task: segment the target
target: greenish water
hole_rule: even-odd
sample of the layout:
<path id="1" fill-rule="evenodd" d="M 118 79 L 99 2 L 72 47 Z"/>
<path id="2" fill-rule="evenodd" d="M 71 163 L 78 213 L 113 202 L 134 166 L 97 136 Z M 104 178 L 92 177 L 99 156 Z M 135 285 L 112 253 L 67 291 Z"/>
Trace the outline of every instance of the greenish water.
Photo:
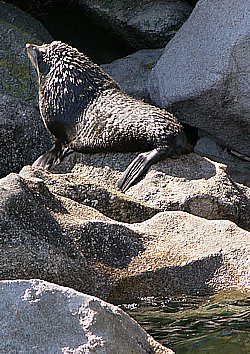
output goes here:
<path id="1" fill-rule="evenodd" d="M 250 354 L 250 297 L 246 292 L 236 291 L 230 291 L 211 296 L 201 296 L 173 298 L 164 299 L 160 298 L 150 298 L 142 299 L 139 303 L 123 304 L 121 307 L 143 327 L 147 332 L 164 345 L 171 348 L 178 354 L 204 353 L 205 354 Z"/>

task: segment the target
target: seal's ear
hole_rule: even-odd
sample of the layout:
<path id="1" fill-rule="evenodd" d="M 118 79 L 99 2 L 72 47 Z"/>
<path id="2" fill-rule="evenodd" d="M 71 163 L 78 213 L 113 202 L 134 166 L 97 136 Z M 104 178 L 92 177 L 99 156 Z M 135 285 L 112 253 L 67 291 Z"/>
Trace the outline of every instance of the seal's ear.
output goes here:
<path id="1" fill-rule="evenodd" d="M 40 46 L 28 43 L 27 42 L 26 47 L 27 53 L 32 63 L 36 70 L 38 75 L 46 75 L 49 71 L 49 66 L 44 59 L 46 53 L 46 49 L 44 46 Z"/>

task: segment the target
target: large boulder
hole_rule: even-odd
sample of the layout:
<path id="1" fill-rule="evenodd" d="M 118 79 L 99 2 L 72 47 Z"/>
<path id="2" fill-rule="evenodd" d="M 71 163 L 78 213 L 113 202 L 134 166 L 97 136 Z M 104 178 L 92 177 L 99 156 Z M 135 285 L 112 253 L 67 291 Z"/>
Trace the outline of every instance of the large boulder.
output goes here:
<path id="1" fill-rule="evenodd" d="M 189 18 L 175 36 L 167 45 L 164 52 L 151 72 L 149 82 L 149 88 L 152 100 L 162 107 L 171 107 L 181 120 L 199 128 L 217 138 L 222 144 L 243 154 L 250 156 L 250 63 L 249 59 L 250 51 L 250 28 L 249 24 L 250 10 L 250 0 L 241 0 L 236 2 L 232 0 L 213 1 L 209 0 L 200 0 Z"/>
<path id="2" fill-rule="evenodd" d="M 31 106 L 24 101 L 7 95 L 3 95 L 0 93 L 0 163 L 0 177 L 3 177 L 11 172 L 19 172 L 22 167 L 28 164 L 32 164 L 40 154 L 49 149 L 52 145 L 51 134 L 46 130 L 39 113 L 38 109 Z"/>
<path id="3" fill-rule="evenodd" d="M 242 183 L 250 179 L 250 169 L 244 169 L 241 164 L 232 164 L 232 171 L 225 165 L 193 153 L 177 159 L 167 159 L 151 166 L 146 176 L 128 190 L 126 194 L 147 208 L 138 214 L 133 207 L 133 213 L 127 211 L 132 209 L 128 204 L 123 202 L 124 207 L 118 208 L 118 199 L 102 192 L 103 201 L 100 195 L 97 199 L 95 192 L 98 188 L 112 190 L 117 194 L 117 182 L 130 162 L 136 157 L 136 153 L 121 154 L 117 153 L 109 154 L 86 154 L 74 153 L 54 170 L 61 173 L 68 172 L 66 182 L 63 175 L 45 174 L 37 169 L 36 175 L 44 180 L 51 191 L 66 197 L 72 198 L 77 201 L 99 209 L 104 214 L 108 212 L 108 216 L 117 220 L 132 222 L 139 221 L 138 217 L 141 213 L 141 221 L 156 212 L 170 210 L 181 210 L 207 219 L 229 219 L 244 228 L 250 230 L 249 214 L 250 210 L 250 189 Z M 243 175 L 239 180 L 235 178 L 234 172 L 237 166 Z M 111 207 L 115 200 L 115 208 Z M 24 176 L 24 169 L 20 175 Z M 84 186 L 87 182 L 88 187 Z"/>
<path id="4" fill-rule="evenodd" d="M 198 292 L 204 294 L 233 286 L 249 287 L 249 273 L 250 269 L 249 258 L 249 232 L 241 229 L 232 222 L 225 220 L 209 220 L 180 211 L 169 211 L 161 212 L 150 210 L 136 199 L 130 196 L 130 203 L 137 216 L 137 222 L 129 223 L 115 220 L 115 206 L 109 215 L 109 204 L 107 204 L 106 215 L 97 210 L 100 200 L 107 198 L 114 200 L 120 217 L 126 203 L 128 211 L 124 216 L 133 214 L 129 209 L 128 196 L 111 189 L 107 192 L 107 188 L 93 180 L 93 175 L 89 177 L 78 175 L 78 185 L 75 174 L 56 175 L 36 169 L 26 167 L 19 175 L 11 174 L 0 180 L 0 279 L 38 278 L 50 281 L 112 301 L 138 299 L 144 296 L 161 296 L 187 294 Z M 140 210 L 145 211 L 141 222 L 138 215 Z M 150 218 L 145 215 L 153 212 L 154 216 Z M 89 189 L 90 184 L 95 184 L 96 188 Z"/>
<path id="5" fill-rule="evenodd" d="M 102 65 L 103 70 L 107 72 L 119 85 L 123 91 L 139 99 L 143 99 L 150 102 L 150 96 L 147 85 L 149 74 L 151 70 L 154 66 L 162 53 L 163 49 L 144 49 L 136 52 L 123 58 L 116 60 L 109 64 Z"/>
<path id="6" fill-rule="evenodd" d="M 0 281 L 0 308 L 2 319 L 1 327 L 5 329 L 0 332 L 0 353 L 7 353 L 73 353 L 118 353 L 122 354 L 137 353 L 173 354 L 173 351 L 164 347 L 147 334 L 136 322 L 120 309 L 97 298 L 80 293 L 72 289 L 63 287 L 51 283 L 35 280 Z"/>
<path id="7" fill-rule="evenodd" d="M 30 64 L 25 48 L 25 43 L 30 42 L 40 44 L 44 42 L 51 42 L 52 38 L 40 22 L 11 4 L 0 2 L 0 139 L 1 143 L 0 148 L 0 178 L 11 172 L 18 172 L 24 165 L 32 163 L 37 157 L 51 146 L 51 139 L 42 122 L 37 107 L 37 80 L 36 75 Z"/>
<path id="8" fill-rule="evenodd" d="M 138 49 L 147 48 L 155 48 L 164 46 L 174 35 L 191 13 L 192 8 L 187 2 L 178 0 L 171 1 L 159 0 L 155 1 L 149 0 L 119 0 L 113 1 L 93 0 L 80 0 L 80 6 L 92 17 L 103 24 L 103 25 L 112 29 L 119 34 L 130 43 L 133 47 Z"/>
<path id="9" fill-rule="evenodd" d="M 36 79 L 34 71 L 30 69 L 31 67 L 25 51 L 25 43 L 30 42 L 40 44 L 52 41 L 52 38 L 40 22 L 36 20 L 30 15 L 24 12 L 12 5 L 1 1 L 0 4 L 0 82 L 0 93 L 14 96 L 25 100 L 29 102 L 35 102 L 37 95 Z"/>

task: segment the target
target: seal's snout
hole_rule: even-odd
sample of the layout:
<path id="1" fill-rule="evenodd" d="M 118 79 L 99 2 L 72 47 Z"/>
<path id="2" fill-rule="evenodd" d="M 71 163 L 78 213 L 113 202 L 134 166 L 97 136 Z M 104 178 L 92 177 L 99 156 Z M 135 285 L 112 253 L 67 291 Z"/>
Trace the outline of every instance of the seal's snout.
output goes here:
<path id="1" fill-rule="evenodd" d="M 28 55 L 30 56 L 34 56 L 34 51 L 35 53 L 34 47 L 36 47 L 32 44 L 28 43 L 26 45 L 26 50 Z"/>
<path id="2" fill-rule="evenodd" d="M 44 45 L 39 45 L 28 43 L 26 45 L 26 51 L 29 58 L 31 62 L 36 70 L 38 75 L 42 74 L 45 75 L 49 72 L 50 67 L 44 58 L 46 55 L 47 51 L 47 47 Z"/>
<path id="3" fill-rule="evenodd" d="M 29 50 L 33 49 L 34 48 L 34 44 L 28 43 L 26 43 L 26 49 Z"/>
<path id="4" fill-rule="evenodd" d="M 29 58 L 31 62 L 37 71 L 38 71 L 38 61 L 37 63 L 38 55 L 37 46 L 33 44 L 29 43 L 27 43 L 26 46 L 26 51 Z"/>
<path id="5" fill-rule="evenodd" d="M 38 45 L 29 43 L 26 43 L 26 47 L 27 53 L 32 54 L 32 53 L 38 55 L 42 55 L 46 53 L 46 46 L 42 45 Z"/>

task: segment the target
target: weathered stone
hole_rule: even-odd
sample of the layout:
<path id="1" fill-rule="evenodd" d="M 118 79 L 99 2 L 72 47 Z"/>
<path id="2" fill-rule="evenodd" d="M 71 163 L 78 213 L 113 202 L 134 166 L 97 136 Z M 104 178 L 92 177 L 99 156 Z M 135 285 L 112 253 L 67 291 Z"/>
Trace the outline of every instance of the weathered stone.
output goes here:
<path id="1" fill-rule="evenodd" d="M 19 99 L 9 96 L 0 94 L 0 164 L 0 178 L 11 172 L 19 172 L 22 167 L 33 162 L 42 153 L 50 148 L 52 144 L 51 135 L 45 128 L 39 114 L 38 110 Z"/>
<path id="2" fill-rule="evenodd" d="M 20 175 L 27 180 L 31 179 L 35 177 L 46 183 L 46 185 L 51 192 L 56 194 L 73 200 L 84 205 L 94 208 L 110 218 L 119 221 L 130 223 L 140 222 L 152 217 L 161 210 L 158 208 L 151 207 L 144 203 L 139 201 L 111 188 L 107 188 L 93 178 L 80 172 L 79 173 L 57 174 L 52 174 L 41 169 L 33 169 L 28 166 L 21 170 Z"/>
<path id="3" fill-rule="evenodd" d="M 74 353 L 118 353 L 122 354 L 135 353 L 170 354 L 174 352 L 164 347 L 147 334 L 136 322 L 120 309 L 97 298 L 77 292 L 77 291 L 40 280 L 0 281 L 0 308 L 2 319 L 0 335 L 0 352 L 5 353 Z"/>
<path id="4" fill-rule="evenodd" d="M 102 67 L 120 86 L 125 92 L 131 95 L 140 99 L 150 100 L 150 96 L 147 85 L 148 79 L 149 74 L 151 70 L 156 63 L 163 50 L 163 49 L 149 49 L 145 50 L 141 50 L 124 58 L 116 60 L 109 64 L 102 65 Z"/>
<path id="5" fill-rule="evenodd" d="M 158 1 L 146 0 L 119 0 L 113 1 L 93 0 L 80 0 L 80 4 L 87 13 L 98 21 L 117 32 L 135 48 L 139 49 L 146 48 L 155 48 L 164 46 L 174 35 L 191 13 L 192 8 L 187 2 L 178 0 L 172 1 L 156 0 Z"/>
<path id="6" fill-rule="evenodd" d="M 189 18 L 175 36 L 167 45 L 164 52 L 151 72 L 149 82 L 149 88 L 152 100 L 162 107 L 170 107 L 182 121 L 200 128 L 216 138 L 224 145 L 250 157 L 250 77 L 250 28 L 249 24 L 250 10 L 250 2 L 246 0 L 235 1 L 229 0 L 214 1 L 210 0 L 200 0 Z"/>
<path id="7" fill-rule="evenodd" d="M 194 151 L 200 155 L 205 156 L 206 156 L 215 160 L 223 161 L 227 163 L 234 162 L 236 163 L 239 162 L 239 159 L 231 154 L 230 153 L 227 149 L 223 147 L 216 141 L 210 137 L 205 135 L 205 136 L 200 138 L 197 143 L 194 149 Z"/>
<path id="8" fill-rule="evenodd" d="M 25 51 L 25 43 L 30 42 L 40 44 L 44 42 L 51 42 L 52 38 L 40 22 L 34 19 L 33 17 L 14 6 L 1 1 L 0 4 L 0 93 L 10 95 L 29 101 L 36 102 L 37 93 L 35 73 L 31 67 Z"/>
<path id="9" fill-rule="evenodd" d="M 232 181 L 231 167 L 228 172 L 227 166 L 213 161 L 195 154 L 189 154 L 177 159 L 168 159 L 152 166 L 144 178 L 126 192 L 126 195 L 150 209 L 144 213 L 168 210 L 182 210 L 198 216 L 210 219 L 228 219 L 234 222 L 239 226 L 250 230 L 249 214 L 250 210 L 250 190 L 245 186 Z M 70 182 L 66 183 L 50 174 L 48 186 L 51 191 L 76 200 L 82 202 L 86 199 L 102 199 L 95 197 L 94 188 L 90 188 L 93 192 L 92 197 L 84 192 L 81 181 L 90 185 L 89 181 L 102 188 L 108 188 L 120 194 L 116 186 L 121 174 L 135 157 L 136 153 L 118 154 L 82 154 L 78 153 L 71 156 L 56 168 L 57 172 L 70 172 L 75 175 L 66 175 Z M 83 192 L 80 196 L 68 188 L 72 185 Z M 118 207 L 118 219 L 115 215 L 115 209 L 113 207 L 111 217 L 121 221 Z M 42 177 L 43 173 L 41 171 L 39 177 L 47 181 L 47 177 Z M 127 213 L 129 220 L 133 220 L 132 214 Z M 250 172 L 244 175 L 245 180 L 250 176 Z M 99 210 L 104 213 L 105 207 Z M 240 183 L 244 182 L 241 176 Z M 100 202 L 95 205 L 97 209 Z M 232 169 L 237 165 L 232 164 Z"/>
<path id="10" fill-rule="evenodd" d="M 60 196 L 62 189 L 57 188 L 57 179 L 53 187 L 53 177 L 46 173 L 38 178 L 34 169 L 34 174 L 26 168 L 22 172 L 24 179 L 14 173 L 0 180 L 0 279 L 40 278 L 73 288 L 97 296 L 114 301 L 137 299 L 143 296 L 162 296 L 182 294 L 205 293 L 234 286 L 249 287 L 249 232 L 242 230 L 233 223 L 225 220 L 208 220 L 179 211 L 162 212 L 145 221 L 131 224 L 119 222 L 111 219 L 91 207 L 83 205 L 70 198 L 71 194 L 66 187 L 71 175 L 65 175 L 66 189 L 69 198 Z M 117 194 L 122 203 L 122 194 Z M 63 176 L 60 181 L 63 186 Z M 53 193 L 48 189 L 54 189 Z"/>
<path id="11" fill-rule="evenodd" d="M 33 278 L 39 277 L 60 284 L 70 286 L 76 289 L 105 298 L 113 287 L 115 282 L 115 270 L 126 268 L 131 259 L 139 253 L 144 248 L 138 234 L 130 230 L 126 224 L 118 223 L 106 217 L 91 207 L 81 205 L 68 198 L 63 198 L 50 193 L 42 181 L 34 176 L 24 180 L 14 173 L 0 180 L 0 247 L 1 251 L 0 258 L 0 279 Z"/>
<path id="12" fill-rule="evenodd" d="M 129 298 L 138 298 L 157 295 L 162 296 L 169 294 L 204 294 L 236 286 L 249 289 L 250 285 L 250 250 L 249 239 L 250 233 L 239 228 L 232 222 L 225 220 L 207 220 L 182 212 L 164 212 L 158 214 L 151 219 L 139 224 L 130 225 L 130 228 L 136 232 L 142 232 L 145 238 L 145 250 L 131 260 L 127 271 L 109 295 L 109 302 L 118 297 L 123 301 Z"/>

